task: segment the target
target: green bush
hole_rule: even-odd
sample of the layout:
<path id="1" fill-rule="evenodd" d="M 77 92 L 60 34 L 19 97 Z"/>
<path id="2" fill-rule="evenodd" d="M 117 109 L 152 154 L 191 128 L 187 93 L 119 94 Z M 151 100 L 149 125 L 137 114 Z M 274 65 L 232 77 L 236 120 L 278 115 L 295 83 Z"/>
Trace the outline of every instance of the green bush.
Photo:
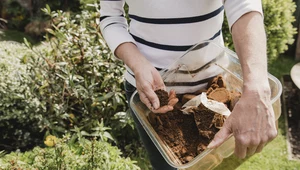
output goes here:
<path id="1" fill-rule="evenodd" d="M 13 150 L 20 148 L 20 145 L 25 148 L 31 144 L 36 145 L 41 140 L 42 136 L 45 132 L 59 136 L 72 131 L 76 127 L 89 134 L 95 135 L 93 130 L 98 126 L 100 120 L 104 121 L 105 126 L 110 127 L 114 145 L 117 145 L 126 155 L 135 153 L 136 148 L 140 146 L 137 133 L 134 129 L 132 121 L 125 111 L 128 109 L 124 94 L 123 83 L 123 74 L 124 70 L 123 63 L 115 58 L 111 53 L 105 43 L 100 33 L 98 24 L 99 18 L 99 6 L 95 5 L 91 11 L 82 11 L 81 14 L 73 15 L 67 12 L 57 11 L 51 11 L 49 7 L 42 10 L 51 16 L 52 25 L 52 29 L 48 29 L 49 34 L 46 35 L 46 40 L 42 42 L 43 45 L 37 47 L 31 46 L 29 42 L 25 41 L 27 49 L 20 45 L 22 49 L 12 45 L 1 51 L 7 52 L 1 55 L 7 60 L 3 61 L 4 65 L 9 64 L 9 70 L 4 67 L 0 69 L 1 75 L 1 85 L 0 94 L 3 100 L 0 107 L 0 130 L 1 134 L 0 139 L 1 146 L 8 145 L 12 148 L 2 147 L 0 149 Z M 36 143 L 31 141 L 35 138 L 30 137 L 34 134 L 38 134 Z M 16 79 L 12 74 L 20 73 L 20 79 Z M 4 138 L 10 138 L 10 140 L 1 140 Z M 37 133 L 32 133 L 32 129 Z M 88 9 L 92 9 L 91 5 Z"/>
<path id="2" fill-rule="evenodd" d="M 55 146 L 46 148 L 36 147 L 33 150 L 22 153 L 15 152 L 5 155 L 2 151 L 2 159 L 0 151 L 0 169 L 16 169 L 20 170 L 35 169 L 51 170 L 55 169 L 62 170 L 88 170 L 92 169 L 103 170 L 137 170 L 141 169 L 137 166 L 135 161 L 130 160 L 130 158 L 125 158 L 121 156 L 121 151 L 117 148 L 102 140 L 95 140 L 97 139 L 88 140 L 80 136 L 78 137 L 80 138 L 79 142 L 72 143 L 70 138 L 67 134 L 63 139 L 57 139 L 52 137 L 53 141 L 55 140 Z"/>
<path id="3" fill-rule="evenodd" d="M 47 3 L 52 9 L 57 10 L 71 11 L 77 14 L 86 4 L 91 2 L 95 2 L 95 0 L 28 0 L 1 0 L 0 5 L 0 17 L 5 19 L 9 22 L 5 25 L 10 29 L 17 30 L 26 32 L 29 35 L 38 40 L 41 40 L 43 35 L 45 34 L 44 29 L 47 25 L 48 18 L 42 13 L 41 8 L 45 7 Z"/>
<path id="4" fill-rule="evenodd" d="M 30 15 L 27 9 L 26 9 L 15 0 L 7 0 L 3 2 L 2 2 L 3 7 L 1 7 L 0 8 L 2 8 L 2 12 L 0 15 L 3 15 L 4 18 L 8 20 L 7 27 L 11 29 L 24 30 L 24 28 L 29 21 L 30 23 L 29 15 L 30 17 Z"/>
<path id="5" fill-rule="evenodd" d="M 288 49 L 288 45 L 293 43 L 294 39 L 293 37 L 297 30 L 293 27 L 293 23 L 295 20 L 293 13 L 295 11 L 296 7 L 295 3 L 291 0 L 262 0 L 263 9 L 264 13 L 264 22 L 266 31 L 267 39 L 267 49 L 268 61 L 271 62 L 275 60 L 279 55 L 284 52 Z M 223 34 L 225 43 L 229 48 L 234 49 L 232 40 L 231 35 L 228 28 L 228 24 L 225 20 L 223 27 Z"/>
<path id="6" fill-rule="evenodd" d="M 27 84 L 28 83 L 25 72 L 26 72 L 26 65 L 22 64 L 21 57 L 32 55 L 30 51 L 24 46 L 18 43 L 8 42 L 0 42 L 0 100 L 1 98 L 0 107 L 0 150 L 4 149 L 9 150 L 21 149 L 34 146 L 42 141 L 42 135 L 38 126 L 38 122 L 42 119 L 41 115 L 35 114 L 33 113 L 43 111 L 43 108 L 39 100 L 33 94 Z M 36 124 L 36 126 L 29 126 L 32 124 Z"/>
<path id="7" fill-rule="evenodd" d="M 37 55 L 26 59 L 27 63 L 28 84 L 32 92 L 45 107 L 47 111 L 39 113 L 43 118 L 39 125 L 42 129 L 40 130 L 46 130 L 54 134 L 60 135 L 70 131 L 76 126 L 82 130 L 90 133 L 93 128 L 97 126 L 100 120 L 104 121 L 105 126 L 112 128 L 111 133 L 116 144 L 124 151 L 126 151 L 125 147 L 129 144 L 136 143 L 133 141 L 138 141 L 138 136 L 133 127 L 133 123 L 126 111 L 128 107 L 125 98 L 123 86 L 123 73 L 125 70 L 122 62 L 116 59 L 111 53 L 105 43 L 99 30 L 99 8 L 98 4 L 94 4 L 93 9 L 89 11 L 83 10 L 81 14 L 73 15 L 67 12 L 57 11 L 51 11 L 48 5 L 43 11 L 51 17 L 52 24 L 53 28 L 47 30 L 49 34 L 46 35 L 46 39 L 43 43 L 48 47 L 40 50 L 33 47 L 25 40 L 25 44 Z"/>
<path id="8" fill-rule="evenodd" d="M 43 126 L 44 127 L 54 131 L 63 133 L 75 126 L 81 127 L 84 130 L 89 130 L 97 125 L 98 121 L 102 119 L 113 128 L 120 129 L 114 126 L 124 125 L 118 118 L 122 117 L 123 113 L 127 108 L 124 92 L 122 88 L 123 78 L 122 74 L 124 70 L 123 64 L 112 56 L 99 31 L 97 22 L 100 14 L 96 11 L 89 12 L 84 10 L 80 15 L 73 17 L 68 13 L 60 11 L 56 12 L 51 12 L 49 7 L 43 10 L 50 15 L 52 19 L 53 29 L 47 29 L 51 35 L 47 35 L 45 43 L 49 46 L 43 50 L 37 50 L 26 43 L 28 47 L 32 49 L 36 56 L 27 61 L 28 73 L 30 78 L 32 91 L 40 101 L 44 102 L 46 106 L 46 114 L 42 116 L 45 118 Z"/>

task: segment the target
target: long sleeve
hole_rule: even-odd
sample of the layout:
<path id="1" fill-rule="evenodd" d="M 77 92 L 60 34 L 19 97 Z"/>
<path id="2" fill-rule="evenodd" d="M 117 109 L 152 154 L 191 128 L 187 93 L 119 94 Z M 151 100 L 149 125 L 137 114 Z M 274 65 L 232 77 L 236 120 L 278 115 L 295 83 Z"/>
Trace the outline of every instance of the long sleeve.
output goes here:
<path id="1" fill-rule="evenodd" d="M 126 18 L 124 16 L 124 8 L 123 8 L 125 3 L 124 0 L 101 0 L 100 3 L 100 28 L 104 38 L 106 41 L 113 54 L 118 46 L 123 43 L 127 42 L 131 42 L 135 44 L 136 44 L 134 40 L 128 31 L 128 26 Z"/>
<path id="2" fill-rule="evenodd" d="M 230 30 L 231 30 L 233 24 L 243 15 L 249 12 L 255 11 L 258 12 L 263 16 L 262 5 L 261 0 L 225 0 L 224 6 L 226 15 L 228 22 Z"/>

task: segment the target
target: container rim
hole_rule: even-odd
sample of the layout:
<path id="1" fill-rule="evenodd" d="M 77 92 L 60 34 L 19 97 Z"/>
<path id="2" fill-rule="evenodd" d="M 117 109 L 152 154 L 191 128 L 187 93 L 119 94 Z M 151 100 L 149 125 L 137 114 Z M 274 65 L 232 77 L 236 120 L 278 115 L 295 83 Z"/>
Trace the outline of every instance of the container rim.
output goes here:
<path id="1" fill-rule="evenodd" d="M 197 162 L 208 154 L 212 152 L 214 149 L 207 149 L 197 156 L 190 162 L 185 164 L 180 165 L 176 165 L 172 162 L 166 156 L 161 149 L 164 149 L 152 138 L 154 137 L 148 129 L 144 124 L 140 117 L 135 113 L 135 109 L 133 109 L 134 113 L 138 119 L 138 120 L 142 125 L 144 129 L 149 136 L 150 138 L 157 148 L 168 164 L 175 168 L 188 168 L 192 166 Z M 237 54 L 228 48 L 217 43 L 213 40 L 208 40 L 197 43 L 188 50 L 180 57 L 177 59 L 179 59 L 184 56 L 189 52 L 195 49 L 196 48 L 202 48 L 208 44 L 209 43 L 211 43 L 218 47 L 223 49 L 226 53 L 230 54 L 233 57 L 239 60 Z M 282 85 L 280 81 L 274 76 L 272 74 L 268 73 L 268 77 L 269 81 L 272 80 L 277 86 L 277 93 L 274 97 L 270 99 L 272 104 L 273 104 L 278 100 L 282 93 Z M 138 93 L 136 89 L 129 100 L 130 107 L 133 103 L 134 105 L 133 99 Z M 164 70 L 159 73 L 163 73 L 162 74 L 166 71 Z M 171 65 L 174 64 L 173 62 Z M 232 137 L 232 136 L 233 135 L 229 136 Z"/>

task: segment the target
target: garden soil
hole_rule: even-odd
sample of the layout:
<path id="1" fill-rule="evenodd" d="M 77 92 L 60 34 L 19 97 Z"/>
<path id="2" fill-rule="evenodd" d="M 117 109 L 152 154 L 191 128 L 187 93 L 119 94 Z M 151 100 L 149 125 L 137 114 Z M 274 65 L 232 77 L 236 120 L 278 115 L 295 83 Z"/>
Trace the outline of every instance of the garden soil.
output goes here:
<path id="1" fill-rule="evenodd" d="M 293 82 L 290 76 L 286 74 L 283 78 L 283 89 L 284 87 L 283 95 L 285 108 L 285 112 L 287 117 L 287 121 L 288 131 L 287 130 L 288 136 L 288 140 L 290 144 L 291 155 L 290 155 L 293 159 L 297 159 L 300 160 L 300 108 L 300 90 Z"/>
<path id="2" fill-rule="evenodd" d="M 235 103 L 237 102 L 240 97 L 241 93 L 226 90 L 226 86 L 222 77 L 223 76 L 217 76 L 209 82 L 207 88 L 199 90 L 198 93 L 191 94 L 177 95 L 179 102 L 175 105 L 173 110 L 163 114 L 156 114 L 152 112 L 149 114 L 148 119 L 150 123 L 161 139 L 167 145 L 182 164 L 188 163 L 190 161 L 207 148 L 207 146 L 222 126 L 225 120 L 225 116 L 216 113 L 208 109 L 201 104 L 196 109 L 192 109 L 191 114 L 184 114 L 181 110 L 183 104 L 197 95 L 201 92 L 206 92 L 209 99 L 212 99 L 224 103 L 229 108 L 233 108 Z M 168 93 L 162 90 L 155 91 L 159 98 L 162 106 L 168 104 Z"/>

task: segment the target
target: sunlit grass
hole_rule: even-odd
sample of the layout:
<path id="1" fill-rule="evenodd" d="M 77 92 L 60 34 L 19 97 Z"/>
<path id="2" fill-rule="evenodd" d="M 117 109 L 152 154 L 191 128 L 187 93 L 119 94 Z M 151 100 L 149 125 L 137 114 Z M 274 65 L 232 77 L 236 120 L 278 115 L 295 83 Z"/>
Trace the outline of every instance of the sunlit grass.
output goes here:
<path id="1" fill-rule="evenodd" d="M 290 74 L 290 71 L 294 64 L 298 63 L 295 61 L 293 56 L 291 57 L 292 56 L 281 55 L 277 60 L 270 64 L 269 65 L 268 69 L 270 73 L 276 77 L 280 80 L 283 75 Z"/>

